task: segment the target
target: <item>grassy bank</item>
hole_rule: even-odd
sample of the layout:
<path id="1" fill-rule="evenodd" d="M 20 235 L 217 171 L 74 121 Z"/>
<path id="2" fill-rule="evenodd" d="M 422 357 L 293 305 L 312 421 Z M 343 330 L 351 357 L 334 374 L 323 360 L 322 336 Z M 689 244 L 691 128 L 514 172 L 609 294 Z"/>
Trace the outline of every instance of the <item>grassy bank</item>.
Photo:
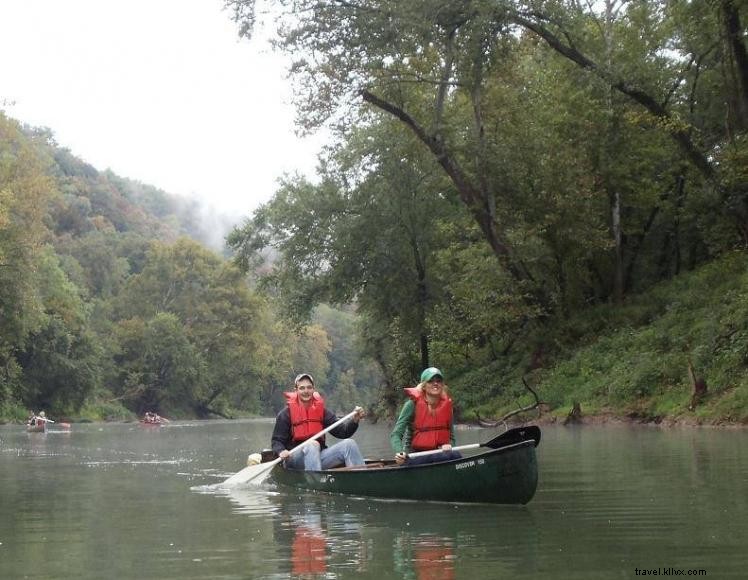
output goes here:
<path id="1" fill-rule="evenodd" d="M 463 418 L 497 417 L 534 401 L 522 384 L 523 376 L 545 403 L 551 419 L 565 417 L 577 401 L 584 415 L 645 421 L 708 424 L 748 424 L 748 254 L 736 252 L 695 271 L 683 274 L 644 293 L 629 297 L 623 305 L 602 305 L 535 333 L 513 347 L 514 354 L 492 365 L 463 375 L 451 382 L 456 400 L 460 401 Z M 696 378 L 706 381 L 707 394 L 690 410 L 693 388 L 689 370 L 690 361 Z"/>

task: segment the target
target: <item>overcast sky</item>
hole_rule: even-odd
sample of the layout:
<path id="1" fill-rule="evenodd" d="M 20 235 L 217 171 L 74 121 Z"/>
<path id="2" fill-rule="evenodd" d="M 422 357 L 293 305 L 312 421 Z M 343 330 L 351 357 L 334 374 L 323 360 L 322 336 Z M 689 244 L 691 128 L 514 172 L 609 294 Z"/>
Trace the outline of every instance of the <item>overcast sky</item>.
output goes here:
<path id="1" fill-rule="evenodd" d="M 294 135 L 291 89 L 281 57 L 272 53 L 264 42 L 240 40 L 229 12 L 222 10 L 223 0 L 0 0 L 0 52 L 3 64 L 0 74 L 0 106 L 12 117 L 32 125 L 50 127 L 58 143 L 99 169 L 111 168 L 116 174 L 151 184 L 168 192 L 203 199 L 220 211 L 243 217 L 272 196 L 276 179 L 286 172 L 298 171 L 312 176 L 323 136 L 302 140 Z"/>

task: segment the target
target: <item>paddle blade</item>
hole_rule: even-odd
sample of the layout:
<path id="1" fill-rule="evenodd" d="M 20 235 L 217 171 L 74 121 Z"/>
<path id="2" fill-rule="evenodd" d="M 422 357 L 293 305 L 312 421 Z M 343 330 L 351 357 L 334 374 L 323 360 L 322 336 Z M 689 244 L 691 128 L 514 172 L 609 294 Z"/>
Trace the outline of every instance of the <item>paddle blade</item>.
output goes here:
<path id="1" fill-rule="evenodd" d="M 279 458 L 272 461 L 246 467 L 228 478 L 220 485 L 224 487 L 228 487 L 245 484 L 259 485 L 263 483 L 277 463 L 281 461 Z"/>
<path id="2" fill-rule="evenodd" d="M 533 440 L 536 448 L 540 441 L 541 433 L 539 427 L 532 425 L 510 429 L 482 445 L 494 449 L 528 440 Z"/>

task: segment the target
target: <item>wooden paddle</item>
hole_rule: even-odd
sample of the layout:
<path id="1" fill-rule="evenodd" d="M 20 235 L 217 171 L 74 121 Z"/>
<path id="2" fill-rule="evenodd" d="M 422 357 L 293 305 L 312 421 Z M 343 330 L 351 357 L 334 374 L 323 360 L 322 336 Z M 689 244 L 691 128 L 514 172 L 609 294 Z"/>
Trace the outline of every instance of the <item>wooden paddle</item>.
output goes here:
<path id="1" fill-rule="evenodd" d="M 463 446 L 452 447 L 452 451 L 459 451 L 483 447 L 487 447 L 495 449 L 523 441 L 530 440 L 534 440 L 535 446 L 539 445 L 540 437 L 540 429 L 536 426 L 527 426 L 525 427 L 513 428 L 497 436 L 485 443 L 480 444 L 478 443 L 462 445 Z M 431 450 L 409 453 L 407 457 L 416 457 L 434 454 L 442 452 L 442 448 Z"/>
<path id="2" fill-rule="evenodd" d="M 282 460 L 280 457 L 268 462 L 262 463 L 246 467 L 240 471 L 226 479 L 221 485 L 221 487 L 228 487 L 248 483 L 259 485 L 265 480 L 272 470 Z M 289 453 L 292 454 L 298 451 L 353 417 L 358 412 L 358 408 L 347 415 L 290 450 Z"/>

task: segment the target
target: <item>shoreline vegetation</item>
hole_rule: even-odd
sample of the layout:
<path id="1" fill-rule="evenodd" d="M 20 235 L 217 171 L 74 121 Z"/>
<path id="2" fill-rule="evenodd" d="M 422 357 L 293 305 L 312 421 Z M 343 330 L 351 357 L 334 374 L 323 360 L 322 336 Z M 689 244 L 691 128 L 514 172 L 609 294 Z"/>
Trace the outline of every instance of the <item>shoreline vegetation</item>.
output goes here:
<path id="1" fill-rule="evenodd" d="M 539 424 L 594 425 L 619 424 L 666 427 L 748 428 L 748 252 L 733 252 L 696 270 L 678 276 L 626 301 L 624 305 L 602 305 L 586 310 L 574 318 L 538 329 L 517 341 L 510 354 L 480 368 L 462 370 L 449 379 L 450 392 L 457 405 L 459 423 L 466 426 L 501 427 L 503 418 L 508 426 L 531 423 Z M 117 402 L 91 401 L 76 414 L 57 413 L 53 407 L 46 411 L 68 422 L 138 422 L 138 416 Z M 21 406 L 13 406 L 0 413 L 0 423 L 23 423 L 28 413 Z M 392 419 L 374 405 L 370 407 L 370 420 Z M 234 409 L 231 418 L 260 418 L 256 414 Z M 180 413 L 165 411 L 173 419 L 197 419 Z"/>
<path id="2" fill-rule="evenodd" d="M 562 426 L 570 428 L 596 426 L 618 426 L 684 428 L 748 429 L 748 421 L 733 421 L 722 418 L 711 419 L 693 416 L 653 416 L 641 415 L 634 412 L 626 414 L 618 414 L 612 411 L 591 414 L 567 415 L 546 411 L 539 415 L 515 416 L 506 421 L 490 421 L 486 420 L 460 421 L 454 426 L 458 431 L 478 429 L 500 429 L 505 426 L 507 430 L 511 428 L 532 424 L 542 426 Z M 139 418 L 125 419 L 96 419 L 61 417 L 60 420 L 72 424 L 105 424 L 109 423 L 130 424 L 139 424 Z M 24 421 L 14 419 L 0 418 L 0 425 L 25 425 Z M 250 417 L 238 417 L 227 421 L 247 419 L 272 420 L 271 416 L 254 416 Z M 197 421 L 208 421 L 227 420 L 217 418 L 211 419 L 184 418 L 180 420 Z"/>
<path id="3" fill-rule="evenodd" d="M 638 415 L 634 413 L 626 415 L 620 415 L 610 412 L 584 415 L 569 421 L 567 417 L 556 415 L 550 413 L 544 414 L 537 418 L 524 421 L 511 421 L 506 424 L 508 428 L 529 424 L 533 424 L 541 426 L 556 425 L 568 427 L 610 426 L 617 425 L 640 427 L 685 428 L 748 429 L 748 422 L 734 422 L 721 419 L 707 420 L 693 416 L 685 417 L 651 416 Z M 483 424 L 478 424 L 484 428 L 490 428 L 490 426 Z"/>
<path id="4" fill-rule="evenodd" d="M 618 422 L 666 425 L 748 426 L 748 253 L 732 252 L 696 270 L 679 275 L 617 305 L 607 304 L 588 309 L 569 319 L 538 329 L 513 345 L 514 354 L 481 369 L 450 379 L 451 394 L 460 407 L 462 421 L 493 422 L 519 409 L 534 408 L 520 416 L 527 417 L 542 409 L 541 421 L 595 423 Z"/>

